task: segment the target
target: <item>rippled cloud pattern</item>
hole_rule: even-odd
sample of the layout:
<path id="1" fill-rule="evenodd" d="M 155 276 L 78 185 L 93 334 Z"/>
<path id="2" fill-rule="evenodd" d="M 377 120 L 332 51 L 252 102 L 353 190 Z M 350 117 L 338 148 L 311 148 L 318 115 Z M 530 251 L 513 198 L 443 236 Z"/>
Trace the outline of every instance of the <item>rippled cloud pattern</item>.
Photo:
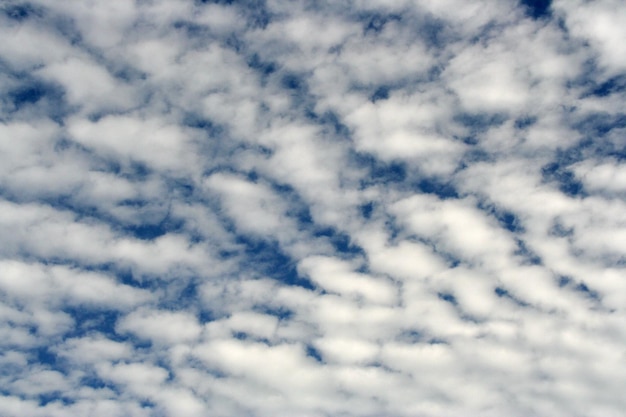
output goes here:
<path id="1" fill-rule="evenodd" d="M 0 415 L 10 417 L 529 417 L 619 417 L 626 410 L 626 57 L 626 7 L 620 0 L 353 0 L 340 2 L 297 0 L 196 1 L 192 0 L 5 1 L 0 6 Z"/>

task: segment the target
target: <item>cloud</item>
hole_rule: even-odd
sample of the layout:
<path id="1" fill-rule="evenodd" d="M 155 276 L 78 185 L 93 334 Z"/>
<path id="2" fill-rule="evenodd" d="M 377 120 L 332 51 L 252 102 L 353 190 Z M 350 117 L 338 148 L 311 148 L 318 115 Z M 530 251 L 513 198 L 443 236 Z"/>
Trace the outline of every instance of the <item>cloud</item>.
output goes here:
<path id="1" fill-rule="evenodd" d="M 618 1 L 421 1 L 285 2 L 160 1 L 68 3 L 12 0 L 0 6 L 0 204 L 0 412 L 3 416 L 349 416 L 619 416 L 624 408 L 624 359 L 626 206 L 623 24 Z"/>
<path id="2" fill-rule="evenodd" d="M 132 333 L 144 338 L 157 342 L 164 342 L 168 344 L 190 342 L 199 337 L 201 332 L 201 328 L 193 315 L 182 312 L 156 311 L 144 310 L 137 310 L 122 318 L 117 324 L 117 331 L 121 333 Z"/>
<path id="3" fill-rule="evenodd" d="M 566 5 L 561 1 L 557 1 L 554 6 L 565 18 L 568 26 L 577 36 L 591 42 L 594 46 L 594 53 L 600 62 L 604 70 L 611 74 L 623 73 L 625 63 L 622 59 L 623 55 L 622 51 L 623 45 L 618 41 L 623 35 L 623 22 L 621 14 L 612 12 L 619 5 L 614 1 L 604 1 L 592 7 L 583 2 L 578 2 L 576 6 Z"/>

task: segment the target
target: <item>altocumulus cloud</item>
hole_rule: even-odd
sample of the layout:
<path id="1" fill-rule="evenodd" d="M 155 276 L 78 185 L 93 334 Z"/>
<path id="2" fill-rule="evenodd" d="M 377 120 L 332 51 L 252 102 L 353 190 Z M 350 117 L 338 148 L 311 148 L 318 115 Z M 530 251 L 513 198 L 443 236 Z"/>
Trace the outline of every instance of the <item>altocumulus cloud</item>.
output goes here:
<path id="1" fill-rule="evenodd" d="M 139 0 L 62 2 L 50 0 L 4 1 L 0 8 L 0 416 L 265 417 L 431 417 L 622 416 L 626 407 L 626 168 L 626 8 L 620 0 L 464 0 L 254 1 Z"/>

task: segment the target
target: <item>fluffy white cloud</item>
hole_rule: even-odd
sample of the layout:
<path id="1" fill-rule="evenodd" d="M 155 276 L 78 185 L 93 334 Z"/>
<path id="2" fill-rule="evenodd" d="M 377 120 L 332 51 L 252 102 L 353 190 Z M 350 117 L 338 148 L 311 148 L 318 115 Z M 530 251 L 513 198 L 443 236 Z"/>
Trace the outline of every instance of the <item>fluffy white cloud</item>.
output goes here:
<path id="1" fill-rule="evenodd" d="M 131 333 L 139 337 L 168 344 L 181 343 L 188 343 L 197 339 L 200 335 L 202 330 L 195 317 L 187 312 L 174 312 L 158 310 L 152 310 L 141 309 L 132 312 L 120 320 L 117 325 L 117 331 L 124 333 Z"/>

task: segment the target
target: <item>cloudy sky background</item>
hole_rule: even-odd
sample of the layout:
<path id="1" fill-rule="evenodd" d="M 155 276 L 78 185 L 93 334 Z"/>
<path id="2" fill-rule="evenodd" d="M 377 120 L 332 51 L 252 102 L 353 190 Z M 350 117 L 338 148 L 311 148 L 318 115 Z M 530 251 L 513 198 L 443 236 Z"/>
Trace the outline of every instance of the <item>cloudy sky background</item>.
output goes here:
<path id="1" fill-rule="evenodd" d="M 202 2 L 189 0 L 95 1 L 2 1 L 0 25 L 0 416 L 288 417 L 622 416 L 626 406 L 626 164 L 626 9 L 622 1 L 404 0 Z"/>

